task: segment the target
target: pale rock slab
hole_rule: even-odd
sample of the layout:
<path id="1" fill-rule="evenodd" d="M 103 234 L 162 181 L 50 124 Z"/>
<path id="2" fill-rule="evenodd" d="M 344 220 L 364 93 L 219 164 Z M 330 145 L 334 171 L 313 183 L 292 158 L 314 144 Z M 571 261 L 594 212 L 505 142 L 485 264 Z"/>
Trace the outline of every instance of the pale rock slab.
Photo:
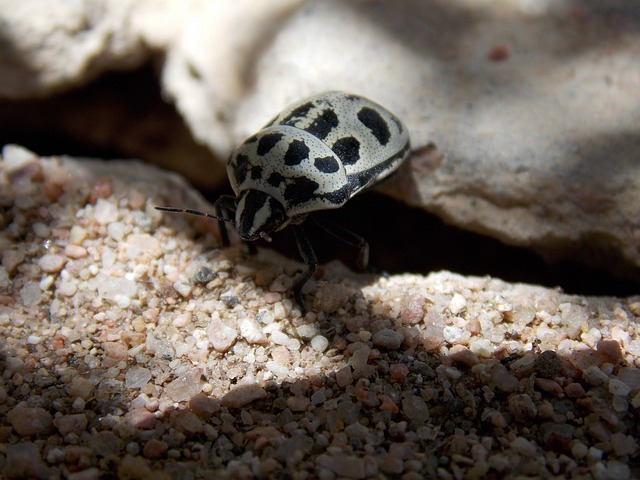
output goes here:
<path id="1" fill-rule="evenodd" d="M 211 2 L 158 0 L 109 2 L 22 2 L 0 1 L 2 35 L 0 95 L 14 99 L 47 94 L 81 84 L 105 71 L 138 65 L 160 52 L 160 81 L 166 97 L 174 102 L 194 136 L 222 160 L 233 146 L 252 133 L 290 102 L 328 88 L 352 91 L 379 101 L 407 123 L 417 153 L 389 192 L 396 197 L 434 213 L 453 224 L 498 238 L 507 243 L 533 247 L 551 257 L 571 257 L 636 277 L 640 259 L 640 165 L 636 156 L 640 148 L 639 52 L 640 13 L 634 3 L 578 4 L 572 1 L 460 0 L 445 3 L 405 0 L 396 2 L 314 1 L 281 0 L 262 4 L 247 0 Z M 221 166 L 205 171 L 209 185 L 225 180 Z M 176 165 L 186 160 L 176 154 Z"/>

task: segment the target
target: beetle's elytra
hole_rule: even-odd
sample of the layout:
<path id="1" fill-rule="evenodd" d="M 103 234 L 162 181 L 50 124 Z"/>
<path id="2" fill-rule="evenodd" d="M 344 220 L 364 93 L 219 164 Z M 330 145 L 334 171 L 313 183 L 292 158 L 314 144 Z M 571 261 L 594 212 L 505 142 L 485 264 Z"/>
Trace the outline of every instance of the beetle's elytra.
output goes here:
<path id="1" fill-rule="evenodd" d="M 242 240 L 251 241 L 261 238 L 269 240 L 272 233 L 292 225 L 299 251 L 308 268 L 295 279 L 293 288 L 295 297 L 303 312 L 307 310 L 302 297 L 302 288 L 317 268 L 317 258 L 301 223 L 312 217 L 321 227 L 360 250 L 358 266 L 365 269 L 368 262 L 368 245 L 364 239 L 342 227 L 316 219 L 311 214 L 318 211 L 338 208 L 359 192 L 379 182 L 394 172 L 410 153 L 409 132 L 399 119 L 381 106 L 363 97 L 336 91 L 330 91 L 313 96 L 290 105 L 260 130 L 233 150 L 227 163 L 227 172 L 235 196 L 220 196 L 215 203 L 216 216 L 197 211 L 166 207 L 157 207 L 160 211 L 183 212 L 218 219 L 224 247 L 229 245 L 226 223 L 233 223 Z"/>

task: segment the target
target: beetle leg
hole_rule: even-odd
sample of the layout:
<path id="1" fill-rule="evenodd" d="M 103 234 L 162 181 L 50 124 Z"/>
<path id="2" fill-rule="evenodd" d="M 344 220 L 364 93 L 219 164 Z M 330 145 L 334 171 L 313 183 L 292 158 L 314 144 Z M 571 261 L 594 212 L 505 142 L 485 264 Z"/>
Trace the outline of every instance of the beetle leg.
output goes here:
<path id="1" fill-rule="evenodd" d="M 311 216 L 315 223 L 327 232 L 349 245 L 359 249 L 357 264 L 358 268 L 362 270 L 366 270 L 369 262 L 369 246 L 367 241 L 362 237 L 344 227 L 341 226 L 323 219 L 321 220 L 315 216 Z"/>
<path id="2" fill-rule="evenodd" d="M 301 273 L 295 281 L 293 287 L 295 298 L 304 315 L 307 311 L 306 306 L 302 298 L 302 289 L 306 283 L 316 270 L 317 266 L 317 258 L 312 246 L 302 226 L 297 224 L 293 226 L 296 242 L 301 256 L 307 266 L 307 270 Z"/>
<path id="3" fill-rule="evenodd" d="M 222 195 L 215 201 L 214 206 L 217 216 L 227 219 L 233 218 L 233 214 L 236 209 L 234 196 L 228 195 Z M 222 246 L 226 248 L 230 245 L 226 222 L 222 220 L 218 220 Z"/>

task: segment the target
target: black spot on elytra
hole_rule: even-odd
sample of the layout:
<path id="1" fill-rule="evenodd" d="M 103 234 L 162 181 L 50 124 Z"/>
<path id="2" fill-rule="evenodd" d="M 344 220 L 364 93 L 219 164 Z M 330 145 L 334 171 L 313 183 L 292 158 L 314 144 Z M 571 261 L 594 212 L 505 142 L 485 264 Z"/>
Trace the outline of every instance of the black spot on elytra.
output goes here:
<path id="1" fill-rule="evenodd" d="M 318 183 L 303 176 L 294 177 L 287 180 L 287 185 L 285 189 L 284 195 L 290 205 L 296 205 L 304 203 L 316 196 L 315 191 L 320 187 Z"/>
<path id="2" fill-rule="evenodd" d="M 291 166 L 297 165 L 306 159 L 309 155 L 309 149 L 303 141 L 299 140 L 293 140 L 290 144 L 284 156 L 284 160 L 286 165 Z"/>
<path id="3" fill-rule="evenodd" d="M 251 168 L 251 179 L 254 180 L 258 180 L 262 178 L 262 171 L 263 171 L 262 167 L 258 166 L 256 166 Z"/>
<path id="4" fill-rule="evenodd" d="M 272 186 L 275 187 L 279 187 L 284 180 L 285 182 L 285 177 L 279 173 L 275 172 L 273 172 L 266 181 Z"/>
<path id="5" fill-rule="evenodd" d="M 325 157 L 315 158 L 314 165 L 320 172 L 329 174 L 337 172 L 339 169 L 339 164 L 337 160 L 332 156 Z"/>
<path id="6" fill-rule="evenodd" d="M 296 108 L 287 116 L 279 123 L 283 125 L 288 125 L 295 126 L 295 120 L 305 117 L 309 111 L 314 106 L 312 102 L 308 102 Z"/>
<path id="7" fill-rule="evenodd" d="M 363 107 L 357 114 L 358 118 L 364 126 L 368 128 L 381 145 L 387 145 L 391 135 L 387 123 L 376 110 L 368 107 Z"/>
<path id="8" fill-rule="evenodd" d="M 257 140 L 257 134 L 252 135 L 252 136 L 245 140 L 244 144 L 248 144 L 253 143 Z"/>
<path id="9" fill-rule="evenodd" d="M 324 109 L 305 130 L 320 139 L 325 139 L 333 129 L 339 125 L 339 119 L 335 112 L 331 109 Z"/>
<path id="10" fill-rule="evenodd" d="M 280 141 L 284 134 L 278 133 L 268 133 L 261 137 L 258 143 L 257 150 L 257 154 L 260 156 L 264 156 Z"/>
<path id="11" fill-rule="evenodd" d="M 353 136 L 340 138 L 336 141 L 331 148 L 332 150 L 340 159 L 345 165 L 354 165 L 360 158 L 360 142 Z"/>
<path id="12" fill-rule="evenodd" d="M 240 185 L 245 181 L 249 168 L 249 158 L 245 155 L 240 154 L 236 156 L 236 164 L 233 169 L 237 181 Z"/>

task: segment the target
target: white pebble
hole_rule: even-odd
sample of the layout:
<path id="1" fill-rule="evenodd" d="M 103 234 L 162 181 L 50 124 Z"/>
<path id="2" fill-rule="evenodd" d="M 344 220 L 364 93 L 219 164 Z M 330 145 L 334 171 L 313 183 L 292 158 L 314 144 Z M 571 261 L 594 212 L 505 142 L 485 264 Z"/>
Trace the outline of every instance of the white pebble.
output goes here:
<path id="1" fill-rule="evenodd" d="M 64 252 L 65 256 L 70 257 L 68 258 L 78 259 L 86 257 L 88 252 L 85 248 L 77 245 L 70 244 L 65 246 Z"/>
<path id="2" fill-rule="evenodd" d="M 107 225 L 108 224 L 116 221 L 118 212 L 116 205 L 104 199 L 98 199 L 95 206 L 94 213 L 94 217 L 97 222 L 103 225 Z"/>
<path id="3" fill-rule="evenodd" d="M 39 286 L 42 291 L 47 291 L 51 286 L 55 280 L 54 276 L 48 275 L 43 277 L 39 283 Z"/>
<path id="4" fill-rule="evenodd" d="M 190 281 L 184 276 L 180 275 L 177 281 L 173 283 L 173 287 L 181 296 L 185 297 L 189 296 L 192 290 L 192 286 Z"/>
<path id="5" fill-rule="evenodd" d="M 628 344 L 626 349 L 629 354 L 636 357 L 640 356 L 640 338 L 636 338 L 636 339 L 630 341 Z"/>
<path id="6" fill-rule="evenodd" d="M 27 343 L 31 345 L 36 345 L 40 343 L 41 341 L 41 337 L 34 335 L 29 335 L 27 338 Z"/>
<path id="7" fill-rule="evenodd" d="M 73 245 L 79 245 L 85 240 L 88 235 L 87 230 L 80 226 L 76 225 L 71 228 L 69 235 L 69 243 Z"/>
<path id="8" fill-rule="evenodd" d="M 107 228 L 107 232 L 112 239 L 119 242 L 123 240 L 125 232 L 125 225 L 121 222 L 113 222 L 108 224 Z"/>
<path id="9" fill-rule="evenodd" d="M 328 348 L 329 344 L 329 342 L 327 338 L 321 335 L 315 335 L 311 340 L 311 347 L 318 352 L 322 353 L 323 352 Z"/>
<path id="10" fill-rule="evenodd" d="M 119 294 L 116 294 L 113 299 L 113 300 L 116 305 L 117 306 L 122 309 L 126 309 L 130 307 L 131 305 L 131 299 L 127 296 Z"/>
<path id="11" fill-rule="evenodd" d="M 47 238 L 50 236 L 50 232 L 48 227 L 44 224 L 39 222 L 32 224 L 32 228 L 35 235 L 41 238 Z"/>
<path id="12" fill-rule="evenodd" d="M 597 343 L 602 339 L 602 334 L 597 328 L 593 328 L 586 332 L 581 335 L 581 340 L 586 344 L 591 347 L 595 347 Z"/>
<path id="13" fill-rule="evenodd" d="M 2 147 L 1 155 L 3 158 L 4 168 L 8 174 L 26 167 L 29 163 L 33 162 L 37 155 L 29 150 L 21 146 L 13 144 L 7 144 Z"/>
<path id="14" fill-rule="evenodd" d="M 494 348 L 490 341 L 485 339 L 478 339 L 470 342 L 469 349 L 474 353 L 480 357 L 489 358 L 493 354 Z"/>
<path id="15" fill-rule="evenodd" d="M 631 391 L 630 387 L 625 383 L 619 380 L 614 378 L 609 380 L 609 384 L 608 386 L 609 392 L 613 395 L 622 397 L 626 397 Z"/>
<path id="16" fill-rule="evenodd" d="M 64 266 L 66 262 L 66 258 L 60 255 L 52 254 L 48 254 L 42 256 L 38 262 L 38 265 L 43 272 L 50 273 L 55 273 L 60 271 Z"/>
<path id="17" fill-rule="evenodd" d="M 366 368 L 371 350 L 369 346 L 365 344 L 361 344 L 353 353 L 349 360 L 349 364 L 357 371 L 361 371 Z"/>
<path id="18" fill-rule="evenodd" d="M 190 313 L 183 313 L 181 314 L 176 316 L 173 321 L 173 325 L 178 328 L 182 328 L 187 326 L 191 323 L 192 319 L 192 314 Z"/>
<path id="19" fill-rule="evenodd" d="M 125 388 L 140 388 L 147 384 L 151 379 L 151 371 L 146 368 L 138 366 L 133 366 L 126 371 L 125 378 Z"/>
<path id="20" fill-rule="evenodd" d="M 449 309 L 452 314 L 457 315 L 465 309 L 467 305 L 467 301 L 463 296 L 457 293 L 452 296 L 449 306 Z"/>
<path id="21" fill-rule="evenodd" d="M 42 296 L 42 291 L 40 288 L 38 283 L 34 282 L 27 282 L 20 290 L 20 295 L 22 302 L 23 306 L 34 306 L 40 303 Z"/>
<path id="22" fill-rule="evenodd" d="M 236 341 L 237 333 L 235 329 L 228 326 L 216 315 L 212 314 L 211 321 L 207 329 L 207 334 L 212 347 L 218 352 L 223 353 L 227 351 Z"/>
<path id="23" fill-rule="evenodd" d="M 115 300 L 116 296 L 122 296 L 130 298 L 135 298 L 138 294 L 138 288 L 135 282 L 123 277 L 114 277 L 104 274 L 100 274 L 96 276 L 96 284 L 100 296 L 109 300 Z"/>
<path id="24" fill-rule="evenodd" d="M 452 344 L 459 342 L 462 337 L 462 330 L 458 327 L 452 326 L 448 326 L 443 329 L 443 334 L 445 341 L 446 341 Z"/>
<path id="25" fill-rule="evenodd" d="M 271 339 L 275 344 L 282 345 L 286 346 L 289 342 L 289 338 L 286 334 L 279 330 L 275 330 L 271 332 Z"/>
<path id="26" fill-rule="evenodd" d="M 241 336 L 250 344 L 263 344 L 267 342 L 267 338 L 260 325 L 257 320 L 246 315 L 239 320 L 239 327 Z"/>
<path id="27" fill-rule="evenodd" d="M 73 296 L 77 291 L 77 286 L 76 282 L 70 279 L 67 279 L 62 281 L 57 289 L 57 293 L 64 296 L 69 297 Z"/>
<path id="28" fill-rule="evenodd" d="M 132 234 L 127 236 L 124 251 L 126 257 L 132 260 L 139 259 L 141 255 L 144 258 L 150 256 L 154 258 L 159 258 L 163 253 L 163 246 L 158 239 L 148 234 Z"/>
<path id="29" fill-rule="evenodd" d="M 288 378 L 292 375 L 288 367 L 284 365 L 282 365 L 275 361 L 268 361 L 265 365 L 268 371 L 269 371 L 274 375 L 280 379 Z"/>

